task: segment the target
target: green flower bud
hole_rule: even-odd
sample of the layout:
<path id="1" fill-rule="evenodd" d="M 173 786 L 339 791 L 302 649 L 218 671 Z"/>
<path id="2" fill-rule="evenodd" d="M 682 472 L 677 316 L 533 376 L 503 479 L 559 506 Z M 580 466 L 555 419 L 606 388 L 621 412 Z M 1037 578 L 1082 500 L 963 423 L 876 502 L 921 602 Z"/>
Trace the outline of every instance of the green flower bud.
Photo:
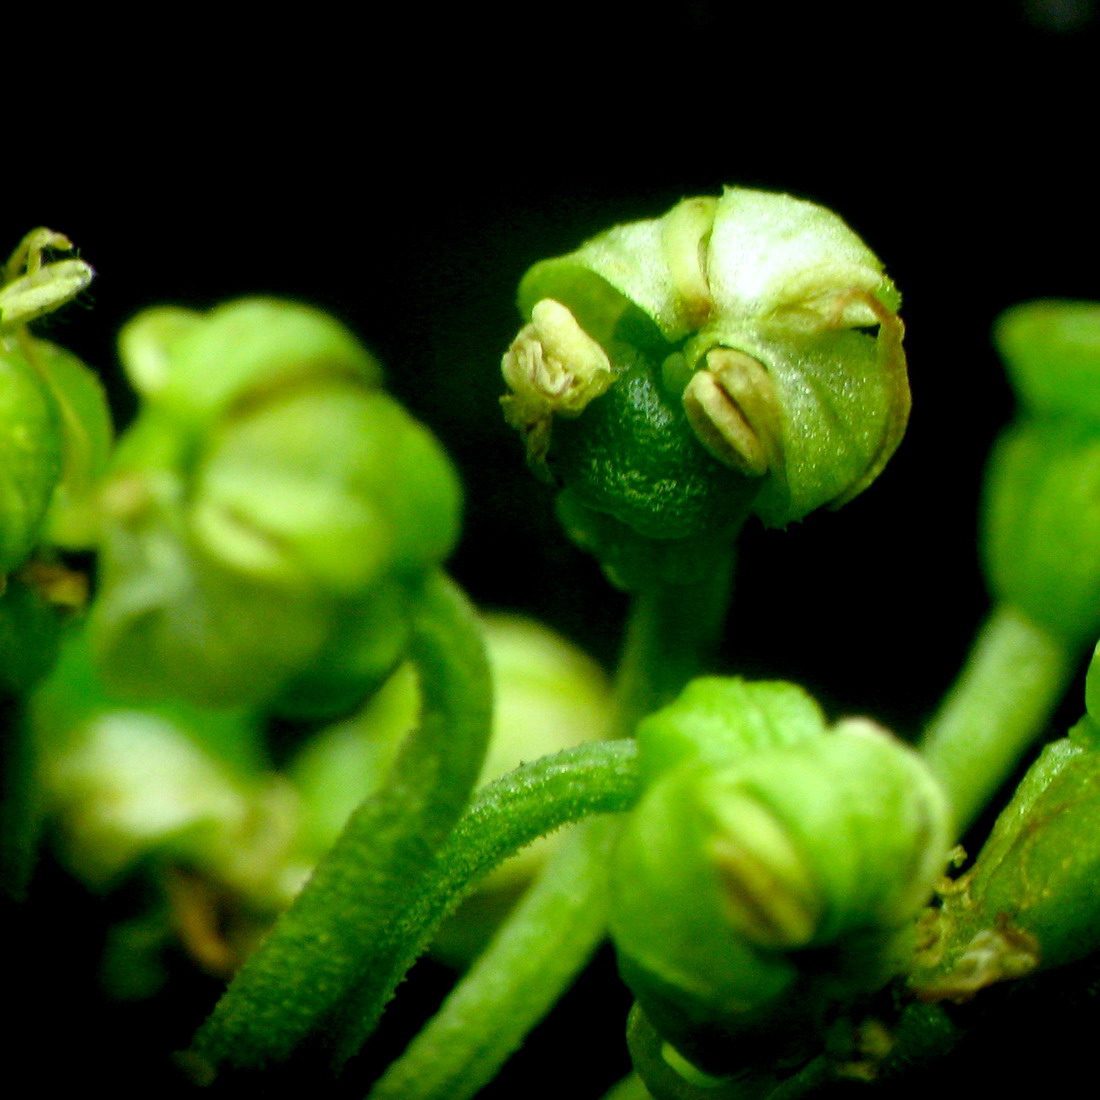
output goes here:
<path id="1" fill-rule="evenodd" d="M 103 492 L 102 589 L 92 615 L 96 645 L 113 677 L 135 689 L 176 692 L 209 703 L 273 703 L 306 713 L 344 709 L 392 669 L 405 647 L 409 590 L 448 554 L 457 536 L 459 491 L 453 470 L 434 438 L 378 387 L 380 368 L 344 328 L 327 315 L 298 304 L 258 299 L 229 303 L 204 316 L 176 309 L 149 310 L 124 329 L 120 343 L 127 370 L 146 401 L 137 419 L 120 442 Z"/>
<path id="2" fill-rule="evenodd" d="M 706 682 L 688 690 L 704 701 L 698 744 L 676 727 L 677 703 L 642 723 L 646 738 L 669 737 L 670 748 L 625 827 L 612 866 L 612 932 L 628 982 L 656 1027 L 689 1058 L 705 1068 L 715 1067 L 716 1050 L 735 1038 L 814 1026 L 828 1005 L 878 988 L 904 965 L 904 951 L 916 917 L 946 862 L 949 822 L 945 796 L 915 753 L 867 720 L 848 720 L 826 733 L 809 699 L 780 685 L 736 685 L 746 712 L 725 727 L 712 705 L 718 698 Z M 707 725 L 723 746 L 710 750 Z M 791 714 L 791 729 L 784 729 L 783 712 Z"/>
<path id="3" fill-rule="evenodd" d="M 0 421 L 4 425 L 0 437 L 0 578 L 25 560 L 38 542 L 54 490 L 61 476 L 63 447 L 61 419 L 57 405 L 45 381 L 28 359 L 23 346 L 0 339 Z"/>
<path id="4" fill-rule="evenodd" d="M 1100 632 L 1100 428 L 1082 420 L 1020 421 L 1004 433 L 994 449 L 986 477 L 984 512 L 983 549 L 989 583 L 997 598 L 1018 608 L 1034 621 L 1075 647 L 1085 645 Z"/>
<path id="5" fill-rule="evenodd" d="M 564 485 L 583 507 L 611 517 L 647 539 L 685 540 L 720 527 L 729 535 L 751 510 L 770 526 L 784 526 L 823 505 L 839 506 L 866 488 L 882 469 L 903 435 L 910 404 L 895 291 L 876 257 L 834 213 L 788 196 L 728 187 L 720 198 L 686 199 L 663 218 L 615 227 L 567 256 L 538 263 L 524 276 L 519 293 L 520 311 L 531 319 L 504 358 L 503 373 L 513 393 L 504 399 L 508 420 L 525 433 L 532 464 Z"/>
<path id="6" fill-rule="evenodd" d="M 1029 411 L 1043 415 L 1063 415 L 1100 422 L 1100 302 L 1043 300 L 1018 305 L 1002 314 L 993 328 L 994 341 L 1007 366 L 1014 387 Z"/>
<path id="7" fill-rule="evenodd" d="M 1003 810 L 973 867 L 945 892 L 941 908 L 930 911 L 927 926 L 929 945 L 910 984 L 920 999 L 966 1001 L 988 985 L 1078 961 L 1100 949 L 1100 899 L 1095 888 L 1100 871 L 1100 759 L 1095 732 L 1080 723 L 1071 736 L 1048 745 L 1024 777 L 1008 806 Z"/>

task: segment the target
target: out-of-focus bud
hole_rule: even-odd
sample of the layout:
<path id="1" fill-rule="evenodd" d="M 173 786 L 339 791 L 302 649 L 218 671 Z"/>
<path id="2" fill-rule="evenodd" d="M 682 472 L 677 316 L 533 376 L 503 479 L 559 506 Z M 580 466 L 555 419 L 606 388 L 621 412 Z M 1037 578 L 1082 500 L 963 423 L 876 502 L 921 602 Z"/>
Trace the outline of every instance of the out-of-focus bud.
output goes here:
<path id="1" fill-rule="evenodd" d="M 988 580 L 996 598 L 1023 611 L 1032 620 L 1075 649 L 1091 641 L 1100 630 L 1100 422 L 1053 419 L 1021 420 L 1004 432 L 993 452 L 986 476 L 983 545 Z"/>
<path id="2" fill-rule="evenodd" d="M 705 682 L 689 689 L 702 701 L 699 744 L 674 726 L 691 708 L 687 699 L 667 709 L 668 756 L 657 760 L 656 776 L 642 765 L 649 784 L 624 829 L 612 868 L 612 933 L 627 981 L 657 1029 L 690 1060 L 711 1072 L 728 1072 L 739 1059 L 753 1061 L 756 1041 L 801 1043 L 820 1026 L 827 1008 L 878 988 L 904 967 L 917 915 L 946 863 L 949 823 L 945 796 L 915 753 L 868 721 L 854 718 L 826 731 L 813 705 L 797 688 L 781 685 L 741 685 L 729 695 L 731 708 L 740 694 L 745 717 L 724 722 L 713 706 L 718 694 Z M 644 734 L 659 740 L 662 711 Z M 828 953 L 827 978 L 819 964 Z M 710 734 L 720 747 L 709 749 Z"/>
<path id="3" fill-rule="evenodd" d="M 1091 642 L 1100 630 L 1100 303 L 1039 301 L 1021 304 L 1003 313 L 994 326 L 994 338 L 1024 409 L 1020 418 L 1003 433 L 994 449 L 986 475 L 983 549 L 989 583 L 997 599 L 1014 606 L 1073 650 Z"/>
<path id="4" fill-rule="evenodd" d="M 140 315 L 124 330 L 120 342 L 125 364 L 145 403 L 136 421 L 121 440 L 103 489 L 102 589 L 93 609 L 93 640 L 112 679 L 135 690 L 173 693 L 211 704 L 272 704 L 282 710 L 323 714 L 348 709 L 397 664 L 405 648 L 409 589 L 448 554 L 458 534 L 459 490 L 455 474 L 434 437 L 378 388 L 380 368 L 344 327 L 323 313 L 292 302 L 248 298 L 219 307 L 206 315 L 162 308 Z"/>
<path id="5" fill-rule="evenodd" d="M 143 862 L 182 866 L 259 905 L 277 907 L 286 904 L 298 882 L 285 863 L 296 820 L 296 800 L 288 784 L 266 771 L 254 723 L 240 711 L 203 711 L 184 703 L 139 704 L 112 693 L 99 678 L 82 635 L 65 644 L 60 660 L 33 698 L 30 714 L 38 758 L 44 812 L 52 820 L 68 863 L 81 880 L 104 889 Z"/>
<path id="6" fill-rule="evenodd" d="M 822 207 L 784 195 L 728 187 L 721 197 L 686 199 L 663 218 L 621 225 L 593 239 L 567 256 L 538 263 L 525 275 L 519 290 L 520 311 L 532 320 L 505 359 L 504 374 L 514 393 L 505 399 L 510 419 L 528 434 L 530 454 L 587 508 L 608 515 L 647 539 L 689 539 L 708 529 L 736 529 L 751 510 L 770 526 L 782 527 L 823 505 L 838 506 L 873 482 L 901 440 L 908 414 L 909 398 L 897 293 L 876 257 L 838 217 Z M 551 438 L 548 421 L 559 409 L 543 397 L 529 417 L 515 412 L 531 405 L 529 371 L 517 371 L 518 348 L 526 347 L 539 315 L 553 310 L 569 317 L 585 338 L 559 342 L 555 379 L 599 378 L 578 408 L 562 408 L 576 423 L 556 426 Z"/>
<path id="7" fill-rule="evenodd" d="M 994 326 L 994 340 L 1006 364 L 1015 389 L 1026 407 L 1034 414 L 1063 416 L 1100 422 L 1100 302 L 1041 300 L 1015 306 L 1001 315 Z"/>
<path id="8" fill-rule="evenodd" d="M 66 350 L 41 340 L 34 340 L 33 347 L 47 376 L 51 392 L 57 404 L 62 433 L 62 467 L 46 519 L 44 539 L 52 545 L 71 550 L 90 548 L 97 541 L 99 520 L 99 485 L 106 469 L 114 439 L 112 419 L 104 388 L 95 372 Z"/>

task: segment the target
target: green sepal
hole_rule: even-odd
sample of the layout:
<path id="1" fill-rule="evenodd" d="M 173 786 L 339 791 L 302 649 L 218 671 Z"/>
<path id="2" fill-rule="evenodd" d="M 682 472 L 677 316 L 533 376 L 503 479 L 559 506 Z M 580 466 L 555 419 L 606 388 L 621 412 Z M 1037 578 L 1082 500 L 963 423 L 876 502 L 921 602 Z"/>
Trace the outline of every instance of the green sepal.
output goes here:
<path id="1" fill-rule="evenodd" d="M 1005 431 L 995 446 L 986 474 L 982 547 L 990 586 L 997 598 L 1011 604 L 1073 646 L 1084 645 L 1100 633 L 1100 428 L 1086 421 L 1053 420 L 1022 420 Z"/>
<path id="2" fill-rule="evenodd" d="M 1088 419 L 1100 424 L 1100 303 L 1083 301 L 1039 300 L 1018 305 L 1000 315 L 993 328 L 994 343 L 1005 361 L 1013 385 L 1024 404 L 1034 413 Z"/>
<path id="3" fill-rule="evenodd" d="M 44 539 L 52 545 L 71 550 L 91 548 L 95 544 L 99 528 L 99 487 L 108 464 L 114 440 L 114 427 L 105 389 L 97 374 L 67 350 L 42 340 L 34 340 L 34 351 L 58 407 L 62 433 L 62 471 L 48 510 Z"/>
<path id="4" fill-rule="evenodd" d="M 46 382 L 19 345 L 0 341 L 0 462 L 0 577 L 25 560 L 40 539 L 50 501 L 62 471 L 63 442 L 60 412 Z"/>
<path id="5" fill-rule="evenodd" d="M 911 984 L 921 1000 L 968 1000 L 988 985 L 1078 961 L 1100 949 L 1100 901 L 1095 887 L 1100 870 L 1100 758 L 1093 729 L 1086 738 L 1074 734 L 1048 745 L 1025 775 L 1008 806 L 1000 814 L 974 865 L 946 895 L 928 922 L 931 944 Z"/>
<path id="6" fill-rule="evenodd" d="M 765 477 L 751 509 L 768 528 L 783 528 L 823 506 L 837 508 L 860 493 L 876 477 L 900 440 L 909 408 L 904 359 L 892 334 L 884 330 L 877 336 L 856 328 L 812 328 L 804 332 L 782 316 L 750 323 L 716 321 L 693 339 L 686 350 L 688 361 L 700 360 L 710 347 L 733 347 L 764 363 L 775 386 L 780 413 L 773 428 L 780 457 Z"/>

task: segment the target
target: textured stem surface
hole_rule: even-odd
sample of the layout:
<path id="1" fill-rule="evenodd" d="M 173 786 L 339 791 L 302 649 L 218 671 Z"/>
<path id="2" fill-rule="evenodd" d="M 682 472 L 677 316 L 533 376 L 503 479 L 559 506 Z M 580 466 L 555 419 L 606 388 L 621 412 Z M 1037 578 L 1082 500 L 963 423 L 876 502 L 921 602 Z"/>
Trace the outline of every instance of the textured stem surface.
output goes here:
<path id="1" fill-rule="evenodd" d="M 620 823 L 616 818 L 590 821 L 568 837 L 497 935 L 403 1057 L 393 1064 L 371 1094 L 373 1100 L 466 1100 L 487 1084 L 588 962 L 606 932 L 608 902 L 605 864 Z M 724 568 L 697 585 L 661 585 L 635 597 L 617 678 L 617 712 L 613 730 L 619 737 L 631 734 L 639 717 L 667 702 L 708 664 L 720 636 L 730 593 L 730 568 Z"/>
<path id="2" fill-rule="evenodd" d="M 622 812 L 630 808 L 637 798 L 638 780 L 635 742 L 621 740 L 581 746 L 526 764 L 484 788 L 462 819 L 424 880 L 421 896 L 395 927 L 386 968 L 371 974 L 346 1022 L 340 1057 L 350 1057 L 372 1032 L 381 1013 L 405 973 L 429 945 L 444 920 L 475 887 L 480 879 L 524 846 L 562 826 L 596 813 Z M 427 1042 L 423 1043 L 428 1063 L 437 1065 L 437 1057 Z"/>
<path id="3" fill-rule="evenodd" d="M 359 807 L 298 898 L 243 967 L 196 1038 L 194 1052 L 208 1064 L 258 1065 L 286 1058 L 300 1041 L 327 1019 L 354 988 L 379 965 L 379 950 L 387 943 L 390 926 L 408 910 L 435 855 L 467 803 L 482 764 L 491 724 L 490 682 L 480 631 L 474 612 L 456 588 L 441 575 L 429 580 L 413 617 L 410 655 L 419 672 L 422 707 L 419 726 L 408 738 L 383 789 Z"/>

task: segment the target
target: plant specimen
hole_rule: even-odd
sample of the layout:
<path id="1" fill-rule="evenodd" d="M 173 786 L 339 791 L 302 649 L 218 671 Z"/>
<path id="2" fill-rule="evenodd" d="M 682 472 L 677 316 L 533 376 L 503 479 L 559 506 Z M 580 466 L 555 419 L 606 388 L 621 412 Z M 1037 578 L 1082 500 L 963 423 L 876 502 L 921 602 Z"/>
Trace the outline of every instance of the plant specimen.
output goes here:
<path id="1" fill-rule="evenodd" d="M 191 1075 L 206 1082 L 275 1080 L 285 1065 L 343 1067 L 369 1042 L 406 972 L 430 948 L 467 969 L 404 1053 L 368 1083 L 374 1100 L 454 1100 L 483 1090 L 608 936 L 635 1004 L 625 1025 L 634 1071 L 610 1097 L 801 1097 L 845 1079 L 890 1088 L 966 1040 L 951 1006 L 1057 968 L 1069 974 L 1095 951 L 1097 657 L 1089 673 L 1086 717 L 1039 755 L 966 872 L 951 879 L 955 844 L 1034 743 L 1100 633 L 1100 305 L 1034 302 L 1006 312 L 995 332 L 1022 406 L 994 453 L 987 477 L 983 550 L 996 605 L 955 685 L 915 746 L 863 716 L 835 720 L 799 685 L 715 672 L 738 540 L 747 522 L 781 529 L 850 501 L 874 483 L 902 441 L 910 407 L 899 293 L 878 259 L 835 213 L 791 196 L 733 187 L 602 234 L 529 270 L 519 284 L 520 329 L 503 356 L 503 416 L 519 433 L 531 472 L 550 486 L 564 531 L 632 604 L 615 682 L 540 624 L 482 616 L 444 570 L 459 535 L 460 481 L 440 443 L 387 392 L 382 367 L 334 317 L 294 301 L 247 297 L 201 312 L 163 306 L 140 313 L 119 334 L 119 353 L 140 408 L 116 440 L 96 376 L 70 354 L 30 334 L 27 324 L 79 294 L 92 275 L 62 235 L 37 229 L 15 251 L 0 288 L 6 462 L 0 539 L 5 690 L 21 702 L 12 728 L 4 856 L 9 889 L 26 884 L 39 805 L 72 872 L 102 890 L 135 872 L 155 883 L 155 904 L 112 940 L 115 961 L 135 988 L 155 987 L 157 951 L 179 936 L 199 963 L 231 980 L 184 1056 Z M 295 741 L 278 759 L 277 734 L 290 728 Z M 94 596 L 77 563 L 94 561 Z"/>

